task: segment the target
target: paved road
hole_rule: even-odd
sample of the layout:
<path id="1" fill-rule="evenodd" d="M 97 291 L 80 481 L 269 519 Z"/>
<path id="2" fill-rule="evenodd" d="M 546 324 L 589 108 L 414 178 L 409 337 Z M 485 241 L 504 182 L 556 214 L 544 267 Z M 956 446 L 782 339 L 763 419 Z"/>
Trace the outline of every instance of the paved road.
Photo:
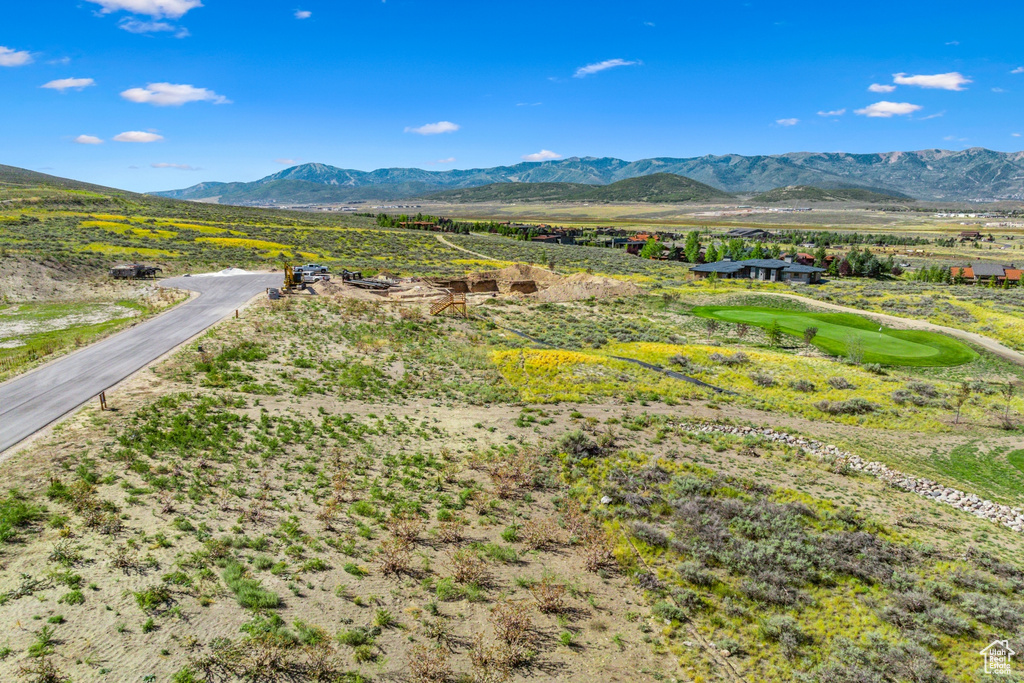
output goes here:
<path id="1" fill-rule="evenodd" d="M 198 292 L 200 296 L 156 317 L 0 385 L 0 452 L 4 451 L 76 408 L 225 317 L 268 287 L 281 285 L 281 275 L 261 273 L 224 276 L 210 275 L 172 278 L 160 282 L 161 286 L 185 289 Z"/>

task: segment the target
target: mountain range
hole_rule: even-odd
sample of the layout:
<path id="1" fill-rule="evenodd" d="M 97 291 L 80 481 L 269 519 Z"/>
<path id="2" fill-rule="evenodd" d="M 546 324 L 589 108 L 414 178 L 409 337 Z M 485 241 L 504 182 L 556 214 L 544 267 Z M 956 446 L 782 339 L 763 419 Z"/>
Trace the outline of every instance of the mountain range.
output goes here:
<path id="1" fill-rule="evenodd" d="M 573 183 L 583 185 L 607 185 L 618 181 L 661 173 L 678 174 L 726 193 L 750 195 L 788 186 L 809 186 L 826 189 L 856 188 L 887 195 L 904 195 L 915 199 L 937 201 L 977 201 L 1024 200 L 1024 152 L 999 152 L 980 148 L 959 151 L 933 150 L 863 154 L 798 152 L 779 155 L 710 155 L 692 158 L 650 158 L 631 162 L 613 158 L 575 157 L 554 161 L 532 162 L 489 168 L 435 171 L 412 168 L 388 168 L 368 172 L 315 163 L 301 164 L 253 182 L 205 182 L 185 189 L 151 193 L 177 199 L 217 201 L 225 204 L 264 203 L 288 204 L 421 197 L 452 189 L 463 189 L 499 183 Z"/>

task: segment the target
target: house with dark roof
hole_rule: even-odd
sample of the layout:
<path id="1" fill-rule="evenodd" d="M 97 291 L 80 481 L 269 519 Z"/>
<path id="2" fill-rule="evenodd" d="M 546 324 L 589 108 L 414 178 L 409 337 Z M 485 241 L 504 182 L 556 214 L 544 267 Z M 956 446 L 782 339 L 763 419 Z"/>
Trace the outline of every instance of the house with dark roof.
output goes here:
<path id="1" fill-rule="evenodd" d="M 975 263 L 968 266 L 955 266 L 951 268 L 951 275 L 954 279 L 962 277 L 965 283 L 972 284 L 989 284 L 993 282 L 1000 285 L 1007 281 L 1014 284 L 1021 284 L 1021 269 L 1016 268 L 1013 264 L 1007 266 L 989 263 Z"/>
<path id="2" fill-rule="evenodd" d="M 727 237 L 735 238 L 736 237 L 747 239 L 755 239 L 762 240 L 774 237 L 774 235 L 766 230 L 753 228 L 738 228 L 730 230 L 727 234 Z"/>
<path id="3" fill-rule="evenodd" d="M 690 270 L 699 280 L 713 273 L 718 277 L 724 279 L 748 279 L 771 282 L 788 282 L 810 284 L 820 283 L 821 273 L 826 271 L 821 268 L 795 263 L 791 260 L 769 259 L 750 259 L 734 261 L 729 257 L 720 261 L 692 266 Z"/>

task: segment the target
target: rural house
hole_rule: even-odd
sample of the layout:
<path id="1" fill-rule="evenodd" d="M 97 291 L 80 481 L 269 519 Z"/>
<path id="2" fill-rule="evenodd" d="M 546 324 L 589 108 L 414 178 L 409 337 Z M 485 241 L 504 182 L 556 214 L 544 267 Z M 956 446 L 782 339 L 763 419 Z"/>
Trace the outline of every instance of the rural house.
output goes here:
<path id="1" fill-rule="evenodd" d="M 951 275 L 954 279 L 962 277 L 965 283 L 972 284 L 990 284 L 994 282 L 1000 285 L 1007 281 L 1013 284 L 1021 284 L 1021 269 L 1017 269 L 1013 264 L 1006 266 L 988 263 L 976 263 L 968 266 L 955 266 L 951 268 Z"/>
<path id="2" fill-rule="evenodd" d="M 714 272 L 718 278 L 729 279 L 749 279 L 772 282 L 789 282 L 815 284 L 820 282 L 821 273 L 826 272 L 822 268 L 794 263 L 790 260 L 768 259 L 750 259 L 735 261 L 728 257 L 723 260 L 711 263 L 697 265 L 690 268 L 690 272 L 701 280 Z"/>
<path id="3" fill-rule="evenodd" d="M 772 233 L 762 229 L 748 228 L 737 228 L 731 230 L 727 233 L 727 237 L 734 238 L 741 238 L 751 240 L 765 240 L 775 237 Z"/>

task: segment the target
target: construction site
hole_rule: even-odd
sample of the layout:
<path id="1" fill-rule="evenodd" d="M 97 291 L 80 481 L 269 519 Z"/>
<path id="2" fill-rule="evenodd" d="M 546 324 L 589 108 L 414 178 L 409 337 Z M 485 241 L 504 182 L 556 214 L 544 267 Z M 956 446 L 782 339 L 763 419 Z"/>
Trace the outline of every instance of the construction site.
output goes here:
<path id="1" fill-rule="evenodd" d="M 400 277 L 384 270 L 369 278 L 358 272 L 344 271 L 336 278 L 323 271 L 311 277 L 297 268 L 286 267 L 283 289 L 272 288 L 267 292 L 272 300 L 284 294 L 322 295 L 419 306 L 433 315 L 467 316 L 472 303 L 494 298 L 515 298 L 544 302 L 557 302 L 635 296 L 642 292 L 634 283 L 586 273 L 563 275 L 541 267 L 522 264 L 515 264 L 502 269 L 472 272 L 457 278 L 436 278 Z"/>

